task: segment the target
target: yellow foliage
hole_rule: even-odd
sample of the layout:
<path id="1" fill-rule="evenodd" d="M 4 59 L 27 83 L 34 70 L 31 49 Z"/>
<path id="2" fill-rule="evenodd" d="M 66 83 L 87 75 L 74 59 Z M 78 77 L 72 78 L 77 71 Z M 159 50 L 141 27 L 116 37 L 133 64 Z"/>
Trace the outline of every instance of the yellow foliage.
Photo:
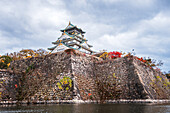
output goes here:
<path id="1" fill-rule="evenodd" d="M 67 88 L 66 86 L 66 90 L 69 90 L 68 86 Z"/>
<path id="2" fill-rule="evenodd" d="M 36 53 L 37 54 L 33 57 L 38 57 L 40 55 Z"/>
<path id="3" fill-rule="evenodd" d="M 162 81 L 162 78 L 160 76 L 156 76 L 156 78 L 160 81 Z"/>
<path id="4" fill-rule="evenodd" d="M 60 84 L 61 83 L 57 83 L 58 87 Z"/>
<path id="5" fill-rule="evenodd" d="M 154 84 L 151 82 L 148 84 L 152 86 Z"/>
<path id="6" fill-rule="evenodd" d="M 113 77 L 116 78 L 115 73 L 113 73 Z"/>
<path id="7" fill-rule="evenodd" d="M 32 56 L 27 56 L 27 58 L 32 58 Z"/>
<path id="8" fill-rule="evenodd" d="M 101 56 L 100 54 L 100 58 L 101 58 L 105 57 L 103 56 L 108 57 L 108 53 L 106 52 L 104 52 Z"/>
<path id="9" fill-rule="evenodd" d="M 127 53 L 123 52 L 122 55 L 125 55 Z"/>
<path id="10" fill-rule="evenodd" d="M 60 83 L 57 83 L 59 89 L 62 89 L 62 87 Z"/>
<path id="11" fill-rule="evenodd" d="M 60 89 L 62 89 L 62 87 L 60 86 L 57 87 Z"/>
<path id="12" fill-rule="evenodd" d="M 57 83 L 58 88 L 61 89 L 63 89 L 61 88 L 65 86 L 64 85 L 68 84 L 70 86 L 65 88 L 67 89 L 65 90 L 69 90 L 69 87 L 72 87 L 72 80 L 68 77 L 63 77 L 63 78 L 59 80 L 61 81 Z"/>
<path id="13" fill-rule="evenodd" d="M 166 84 L 169 85 L 170 85 L 170 82 L 167 81 Z"/>
<path id="14" fill-rule="evenodd" d="M 9 55 L 14 61 L 17 60 L 29 58 L 34 57 L 39 57 L 49 54 L 48 52 L 42 49 L 34 50 L 28 49 L 24 49 L 19 52 L 10 53 Z"/>
<path id="15" fill-rule="evenodd" d="M 167 87 L 167 84 L 163 84 L 163 85 Z"/>
<path id="16" fill-rule="evenodd" d="M 131 56 L 131 53 L 127 53 L 129 54 L 125 55 L 125 57 Z"/>
<path id="17" fill-rule="evenodd" d="M 63 84 L 68 84 L 67 80 L 63 82 L 65 83 Z"/>
<path id="18" fill-rule="evenodd" d="M 10 64 L 10 63 L 8 63 L 7 65 L 9 68 Z"/>
<path id="19" fill-rule="evenodd" d="M 2 60 L 0 61 L 4 63 L 4 60 Z"/>

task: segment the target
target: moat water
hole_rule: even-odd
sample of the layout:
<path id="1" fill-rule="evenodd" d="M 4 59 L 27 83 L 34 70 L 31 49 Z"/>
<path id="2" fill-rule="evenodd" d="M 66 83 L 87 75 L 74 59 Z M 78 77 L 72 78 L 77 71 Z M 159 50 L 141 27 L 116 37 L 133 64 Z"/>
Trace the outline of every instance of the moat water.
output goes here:
<path id="1" fill-rule="evenodd" d="M 55 105 L 36 105 L 18 106 L 0 106 L 0 113 L 170 113 L 170 104 L 67 104 L 59 105 L 53 104 Z"/>

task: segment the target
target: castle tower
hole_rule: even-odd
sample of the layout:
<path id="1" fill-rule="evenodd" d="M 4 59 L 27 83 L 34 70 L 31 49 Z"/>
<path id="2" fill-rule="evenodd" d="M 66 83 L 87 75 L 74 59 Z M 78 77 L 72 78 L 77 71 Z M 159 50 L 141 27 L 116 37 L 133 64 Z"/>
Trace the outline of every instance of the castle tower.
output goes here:
<path id="1" fill-rule="evenodd" d="M 62 33 L 62 34 L 58 39 L 57 41 L 51 43 L 55 45 L 54 47 L 48 48 L 49 51 L 50 49 L 52 53 L 62 51 L 68 49 L 73 49 L 78 50 L 85 53 L 92 54 L 95 52 L 90 49 L 92 46 L 87 43 L 88 40 L 84 38 L 85 31 L 84 33 L 84 30 L 83 32 L 81 28 L 77 28 L 77 26 L 75 26 L 69 22 L 69 25 L 64 29 L 59 31 L 63 32 Z"/>

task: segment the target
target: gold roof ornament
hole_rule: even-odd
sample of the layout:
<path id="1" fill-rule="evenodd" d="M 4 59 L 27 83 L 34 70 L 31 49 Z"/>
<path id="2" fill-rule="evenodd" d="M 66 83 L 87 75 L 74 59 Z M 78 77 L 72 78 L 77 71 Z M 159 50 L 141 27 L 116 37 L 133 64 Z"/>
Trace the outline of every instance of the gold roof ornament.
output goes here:
<path id="1" fill-rule="evenodd" d="M 60 46 L 64 44 L 61 43 L 57 46 Z"/>

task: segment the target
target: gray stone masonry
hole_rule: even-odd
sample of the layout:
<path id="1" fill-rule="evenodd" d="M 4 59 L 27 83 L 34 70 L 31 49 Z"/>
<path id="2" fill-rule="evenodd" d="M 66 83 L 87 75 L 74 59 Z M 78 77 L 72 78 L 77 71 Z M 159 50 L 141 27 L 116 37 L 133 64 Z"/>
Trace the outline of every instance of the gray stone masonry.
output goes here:
<path id="1" fill-rule="evenodd" d="M 120 99 L 127 99 L 131 100 L 140 99 L 169 99 L 169 80 L 160 72 L 158 72 L 148 66 L 134 57 L 132 56 L 126 57 L 110 60 L 102 60 L 101 58 L 83 53 L 70 49 L 60 52 L 47 55 L 42 57 L 38 57 L 20 60 L 12 62 L 8 70 L 0 70 L 0 81 L 6 80 L 5 84 L 1 82 L 0 95 L 0 100 L 12 100 L 33 102 L 36 103 L 40 101 L 75 100 L 73 101 L 80 100 L 87 101 L 85 100 L 100 101 Z M 63 81 L 65 76 L 71 78 L 71 85 L 69 85 L 69 80 Z M 62 84 L 61 88 L 59 84 Z"/>

